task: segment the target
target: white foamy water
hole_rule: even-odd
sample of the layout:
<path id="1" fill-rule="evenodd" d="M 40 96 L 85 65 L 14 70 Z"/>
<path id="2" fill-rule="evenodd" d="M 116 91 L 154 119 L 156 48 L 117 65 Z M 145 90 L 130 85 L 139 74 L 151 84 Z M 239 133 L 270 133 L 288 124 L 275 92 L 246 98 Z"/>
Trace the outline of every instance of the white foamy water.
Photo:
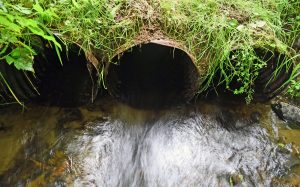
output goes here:
<path id="1" fill-rule="evenodd" d="M 270 140 L 267 132 L 261 125 L 241 119 L 227 119 L 225 124 L 217 115 L 203 115 L 195 109 L 184 112 L 170 112 L 151 120 L 135 123 L 129 123 L 116 118 L 109 118 L 105 121 L 97 121 L 86 124 L 87 128 L 69 139 L 65 149 L 67 154 L 72 157 L 73 163 L 72 180 L 66 182 L 75 186 L 191 186 L 230 186 L 230 182 L 239 185 L 254 186 L 270 186 L 273 179 L 285 173 L 288 155 L 280 151 L 277 145 Z"/>

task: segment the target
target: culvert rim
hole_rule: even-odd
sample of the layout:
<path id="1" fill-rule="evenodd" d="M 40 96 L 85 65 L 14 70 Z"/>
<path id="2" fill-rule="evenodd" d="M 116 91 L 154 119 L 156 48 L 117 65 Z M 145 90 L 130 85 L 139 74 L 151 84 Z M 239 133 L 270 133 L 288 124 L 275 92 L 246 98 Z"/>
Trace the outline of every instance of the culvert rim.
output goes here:
<path id="1" fill-rule="evenodd" d="M 97 75 L 98 77 L 97 70 L 88 60 L 84 51 L 81 46 L 76 43 L 71 43 L 68 45 L 59 40 L 59 41 L 62 46 L 62 51 L 60 51 L 62 61 L 62 65 L 56 52 L 53 46 L 47 47 L 48 41 L 38 37 L 36 37 L 36 42 L 33 46 L 35 51 L 37 51 L 37 55 L 35 55 L 33 60 L 34 62 L 33 66 L 34 72 L 26 72 L 18 69 L 12 65 L 10 65 L 5 62 L 0 64 L 0 70 L 3 71 L 5 79 L 9 82 L 9 86 L 12 87 L 13 94 L 20 100 L 23 102 L 33 102 L 43 104 L 70 107 L 75 107 L 85 105 L 93 102 L 98 94 Z M 78 91 L 79 96 L 75 101 L 77 102 L 62 102 L 66 99 L 61 99 L 53 94 L 50 93 L 53 91 L 61 91 L 60 95 L 66 95 L 67 91 L 73 89 L 74 85 L 68 85 L 64 80 L 50 79 L 49 77 L 54 76 L 56 77 L 58 72 L 62 79 L 68 78 L 68 74 L 63 75 L 63 72 L 77 72 L 83 73 L 75 76 L 81 76 L 85 80 L 81 82 L 89 89 L 85 90 L 83 89 Z M 7 90 L 9 89 L 6 85 L 2 85 L 2 81 L 0 77 L 0 94 L 4 93 L 3 97 L 9 101 L 13 99 L 11 93 Z M 65 83 L 67 89 L 62 89 L 62 87 L 57 85 L 62 81 Z M 51 81 L 50 88 L 47 82 Z M 74 64 L 74 68 L 69 68 Z M 79 71 L 79 67 L 84 67 Z M 76 61 L 72 59 L 78 59 Z M 71 80 L 70 76 L 68 79 Z M 83 93 L 82 96 L 79 94 Z"/>
<path id="2" fill-rule="evenodd" d="M 155 40 L 150 40 L 139 42 L 137 42 L 131 45 L 127 45 L 124 47 L 125 45 L 121 46 L 113 56 L 112 54 L 112 57 L 107 64 L 105 68 L 105 78 L 108 73 L 108 69 L 113 59 L 118 56 L 118 60 L 123 54 L 123 53 L 132 48 L 136 46 L 141 46 L 147 44 L 151 44 L 151 43 L 169 47 L 176 49 L 178 49 L 182 51 L 189 56 L 194 65 L 197 70 L 198 74 L 200 74 L 200 71 L 195 63 L 196 61 L 195 57 L 189 53 L 186 47 L 184 47 L 179 43 L 171 40 L 161 39 L 153 39 Z"/>
<path id="3" fill-rule="evenodd" d="M 108 93 L 113 97 L 118 98 L 115 93 L 113 87 L 109 86 L 112 85 L 108 79 L 110 75 L 110 67 L 116 64 L 112 63 L 112 60 L 117 58 L 119 60 L 122 58 L 123 54 L 132 49 L 136 47 L 141 47 L 141 49 L 143 45 L 151 44 L 155 44 L 159 46 L 165 47 L 169 47 L 170 49 L 177 50 L 182 52 L 190 62 L 187 63 L 187 66 L 190 66 L 192 74 L 193 74 L 195 78 L 189 79 L 192 83 L 195 86 L 191 86 L 189 91 L 191 94 L 187 96 L 186 102 L 188 102 L 194 98 L 197 94 L 198 91 L 201 84 L 200 73 L 201 72 L 195 62 L 196 61 L 195 57 L 188 52 L 187 48 L 183 46 L 179 43 L 171 40 L 163 39 L 155 39 L 151 40 L 147 40 L 141 41 L 134 43 L 131 45 L 124 45 L 120 47 L 105 66 L 104 73 L 104 83 L 106 87 Z"/>
<path id="4" fill-rule="evenodd" d="M 285 60 L 293 57 L 289 54 L 281 51 L 276 48 L 271 48 L 267 46 L 262 47 L 260 46 L 252 46 L 258 58 L 266 62 L 266 66 L 261 68 L 258 72 L 259 74 L 253 82 L 252 88 L 254 89 L 254 93 L 252 95 L 252 102 L 257 102 L 262 103 L 267 102 L 279 95 L 283 93 L 287 88 L 288 84 L 287 82 L 292 73 L 294 66 L 294 62 L 289 60 L 288 59 L 284 64 Z M 238 98 L 239 101 L 246 99 L 247 93 L 236 95 L 230 90 L 226 89 L 224 83 L 216 86 L 216 92 L 218 96 L 231 98 Z M 237 76 L 230 83 L 231 89 L 235 89 L 240 87 L 241 83 L 237 82 Z M 236 48 L 230 51 L 231 55 L 239 52 L 240 48 Z M 220 74 L 219 70 L 214 79 L 219 81 Z M 234 60 L 232 61 L 235 65 L 238 62 Z M 274 72 L 278 72 L 275 77 Z"/>

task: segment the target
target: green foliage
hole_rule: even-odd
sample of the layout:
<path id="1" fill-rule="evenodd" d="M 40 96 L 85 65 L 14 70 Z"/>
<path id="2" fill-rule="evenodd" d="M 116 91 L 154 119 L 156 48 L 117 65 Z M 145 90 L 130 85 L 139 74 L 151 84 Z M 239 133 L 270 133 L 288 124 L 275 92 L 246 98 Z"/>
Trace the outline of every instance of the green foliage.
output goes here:
<path id="1" fill-rule="evenodd" d="M 255 52 L 252 47 L 247 47 L 249 48 L 242 49 L 242 51 L 240 51 L 236 52 L 232 58 L 236 58 L 235 59 L 231 59 L 225 64 L 230 64 L 231 64 L 231 65 L 230 69 L 233 69 L 234 71 L 231 75 L 232 78 L 236 78 L 239 83 L 240 83 L 241 87 L 233 90 L 234 94 L 242 94 L 246 93 L 247 94 L 246 98 L 246 102 L 249 103 L 252 99 L 252 95 L 254 92 L 253 86 L 254 81 L 259 74 L 259 70 L 268 65 L 267 64 L 267 63 L 256 56 Z M 225 79 L 227 80 L 224 81 L 226 81 L 227 89 L 230 89 L 229 85 L 232 80 Z M 236 62 L 237 63 L 233 64 L 230 63 L 232 62 Z"/>
<path id="2" fill-rule="evenodd" d="M 290 78 L 289 83 L 290 83 L 288 91 L 288 94 L 292 96 L 293 97 L 300 97 L 300 63 L 298 62 L 298 63 L 294 69 L 294 70 L 291 77 Z M 300 55 L 300 52 L 296 58 L 298 57 L 298 61 L 299 59 Z"/>
<path id="3" fill-rule="evenodd" d="M 299 89 L 300 83 L 300 1 L 293 1 L 295 0 L 291 1 L 294 8 L 284 14 L 283 18 L 284 20 L 284 24 L 285 28 L 288 28 L 285 31 L 286 36 L 286 40 L 289 46 L 295 45 L 294 46 L 295 50 L 296 50 L 293 59 L 295 61 L 294 65 L 294 69 L 292 74 L 288 82 L 286 83 L 290 83 L 289 89 L 288 90 L 288 94 L 294 97 L 300 97 L 300 87 Z"/>
<path id="4" fill-rule="evenodd" d="M 60 54 L 61 46 L 56 40 L 52 33 L 45 24 L 53 19 L 51 18 L 57 16 L 48 9 L 44 10 L 38 3 L 34 4 L 31 8 L 26 7 L 21 4 L 14 4 L 7 2 L 4 3 L 0 0 L 0 64 L 5 62 L 16 67 L 16 69 L 21 70 L 34 72 L 33 66 L 34 60 L 33 62 L 34 56 L 38 53 L 32 48 L 32 44 L 36 37 L 40 37 L 44 39 L 54 46 L 60 58 Z M 1 71 L 0 72 L 0 76 L 1 86 L 6 85 L 10 94 L 19 104 L 23 106 L 22 102 L 18 98 L 15 94 L 13 90 L 6 80 Z"/>
<path id="5" fill-rule="evenodd" d="M 5 59 L 6 61 L 9 65 L 14 64 L 15 67 L 19 70 L 21 70 L 34 71 L 32 67 L 32 56 L 30 56 L 34 53 L 27 48 L 18 47 L 14 49 L 9 53 L 11 54 L 6 55 Z"/>
<path id="6" fill-rule="evenodd" d="M 288 93 L 295 97 L 300 97 L 300 81 L 292 80 L 290 86 L 290 90 L 289 88 Z"/>
<path id="7" fill-rule="evenodd" d="M 173 36 L 173 38 L 181 40 L 192 51 L 196 53 L 197 61 L 202 67 L 201 62 L 205 59 L 209 67 L 205 75 L 204 79 L 208 80 L 200 89 L 200 93 L 213 85 L 212 81 L 217 72 L 221 72 L 222 76 L 219 84 L 226 82 L 227 88 L 235 94 L 247 94 L 246 101 L 249 102 L 252 98 L 254 83 L 259 71 L 266 66 L 266 62 L 261 60 L 259 56 L 254 52 L 257 47 L 269 51 L 276 51 L 287 56 L 282 63 L 282 66 L 293 67 L 295 53 L 291 47 L 294 39 L 299 32 L 299 27 L 295 21 L 300 12 L 300 1 L 276 0 L 265 0 L 261 1 L 255 0 L 251 1 L 239 0 L 206 0 L 204 1 L 190 0 L 179 1 L 172 3 L 168 0 L 161 1 L 163 9 L 166 15 L 164 20 L 165 24 L 166 32 Z M 230 83 L 235 77 L 240 84 L 240 88 L 231 88 Z M 231 51 L 236 51 L 234 59 L 231 59 Z M 276 79 L 277 74 L 272 78 Z"/>
<path id="8" fill-rule="evenodd" d="M 101 53 L 103 59 L 99 59 L 108 62 L 116 52 L 118 48 L 126 43 L 130 46 L 133 42 L 133 38 L 138 34 L 142 21 L 139 14 L 129 13 L 135 9 L 130 10 L 129 1 L 125 1 L 117 0 L 119 1 L 99 0 L 78 0 L 62 1 L 54 2 L 45 0 L 40 2 L 45 6 L 51 6 L 59 16 L 54 26 L 57 32 L 61 34 L 63 39 L 67 42 L 76 43 L 80 45 L 85 52 L 95 52 L 95 50 Z"/>
<path id="9" fill-rule="evenodd" d="M 271 51 L 277 51 L 286 56 L 283 62 L 283 66 L 296 67 L 289 81 L 293 85 L 297 85 L 296 76 L 299 68 L 294 59 L 297 54 L 292 48 L 293 43 L 300 31 L 300 2 L 296 0 L 164 0 L 59 0 L 22 0 L 16 1 L 8 0 L 4 3 L 0 1 L 0 27 L 1 31 L 0 46 L 0 58 L 5 59 L 9 63 L 14 64 L 17 68 L 32 71 L 32 59 L 36 52 L 31 48 L 32 35 L 37 35 L 55 44 L 57 51 L 60 47 L 52 35 L 53 32 L 66 43 L 76 43 L 87 53 L 92 53 L 101 58 L 99 66 L 103 78 L 103 68 L 121 48 L 129 47 L 134 44 L 139 36 L 145 29 L 154 33 L 159 33 L 165 38 L 174 40 L 186 47 L 190 54 L 196 58 L 196 64 L 199 68 L 202 80 L 206 80 L 199 89 L 199 94 L 213 85 L 213 79 L 218 71 L 223 75 L 219 82 L 227 85 L 227 89 L 236 94 L 246 94 L 246 101 L 250 102 L 253 92 L 253 83 L 257 77 L 258 73 L 267 64 L 255 53 L 255 49 L 260 48 Z M 240 84 L 240 88 L 231 88 L 230 83 L 235 77 Z M 232 50 L 237 52 L 232 57 Z M 279 74 L 275 72 L 274 80 Z"/>
<path id="10" fill-rule="evenodd" d="M 50 20 L 50 16 L 55 14 L 48 14 L 45 17 L 45 12 L 39 4 L 35 4 L 32 8 L 27 8 L 20 5 L 14 5 L 7 3 L 4 4 L 0 2 L 0 43 L 0 60 L 5 60 L 8 64 L 12 64 L 19 70 L 34 71 L 33 66 L 33 58 L 36 53 L 31 46 L 31 42 L 34 36 L 38 36 L 54 44 L 55 48 L 61 49 L 60 45 L 55 39 L 52 33 L 47 28 L 43 23 L 44 20 Z"/>

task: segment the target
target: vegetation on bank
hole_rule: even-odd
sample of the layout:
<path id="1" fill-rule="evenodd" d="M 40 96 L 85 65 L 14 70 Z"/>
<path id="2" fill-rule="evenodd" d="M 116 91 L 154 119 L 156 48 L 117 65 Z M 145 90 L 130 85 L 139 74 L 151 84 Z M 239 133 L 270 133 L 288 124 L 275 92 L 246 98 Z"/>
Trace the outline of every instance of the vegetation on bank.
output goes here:
<path id="1" fill-rule="evenodd" d="M 184 46 L 189 53 L 194 56 L 202 77 L 203 83 L 199 89 L 199 93 L 216 86 L 213 80 L 217 72 L 221 72 L 221 76 L 218 84 L 226 84 L 226 88 L 236 94 L 246 94 L 246 101 L 251 101 L 254 90 L 253 84 L 261 69 L 267 65 L 255 51 L 259 48 L 268 51 L 276 51 L 284 55 L 283 65 L 277 68 L 294 67 L 293 73 L 287 83 L 291 83 L 289 94 L 300 97 L 300 85 L 299 76 L 300 62 L 296 60 L 300 52 L 292 48 L 296 39 L 300 32 L 300 0 L 254 0 L 250 1 L 240 0 L 96 0 L 0 0 L 0 63 L 7 63 L 13 65 L 18 69 L 28 71 L 33 71 L 34 56 L 39 52 L 34 50 L 32 46 L 38 36 L 46 40 L 59 54 L 61 50 L 61 42 L 67 45 L 75 43 L 81 47 L 90 61 L 99 68 L 101 76 L 105 66 L 119 50 L 130 46 L 151 34 L 172 40 Z M 232 88 L 230 84 L 235 78 L 241 86 Z M 5 79 L 0 72 L 0 79 Z M 275 71 L 273 79 L 277 75 Z M 62 40 L 59 44 L 57 40 Z"/>

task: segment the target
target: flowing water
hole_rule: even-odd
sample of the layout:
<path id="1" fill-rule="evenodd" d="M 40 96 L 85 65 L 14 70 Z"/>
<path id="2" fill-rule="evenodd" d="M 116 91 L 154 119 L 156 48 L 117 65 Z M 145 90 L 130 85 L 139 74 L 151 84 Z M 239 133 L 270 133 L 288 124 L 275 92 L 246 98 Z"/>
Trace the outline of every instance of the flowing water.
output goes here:
<path id="1" fill-rule="evenodd" d="M 300 159 L 299 155 L 300 137 L 300 128 L 288 128 L 286 124 L 277 119 L 270 106 L 261 104 L 245 105 L 229 103 L 211 102 L 200 101 L 189 105 L 163 110 L 150 111 L 134 109 L 116 102 L 108 98 L 104 98 L 92 106 L 69 109 L 34 105 L 28 105 L 23 113 L 19 106 L 13 106 L 1 109 L 0 120 L 0 186 L 138 186 L 255 186 L 296 186 L 300 184 Z"/>

